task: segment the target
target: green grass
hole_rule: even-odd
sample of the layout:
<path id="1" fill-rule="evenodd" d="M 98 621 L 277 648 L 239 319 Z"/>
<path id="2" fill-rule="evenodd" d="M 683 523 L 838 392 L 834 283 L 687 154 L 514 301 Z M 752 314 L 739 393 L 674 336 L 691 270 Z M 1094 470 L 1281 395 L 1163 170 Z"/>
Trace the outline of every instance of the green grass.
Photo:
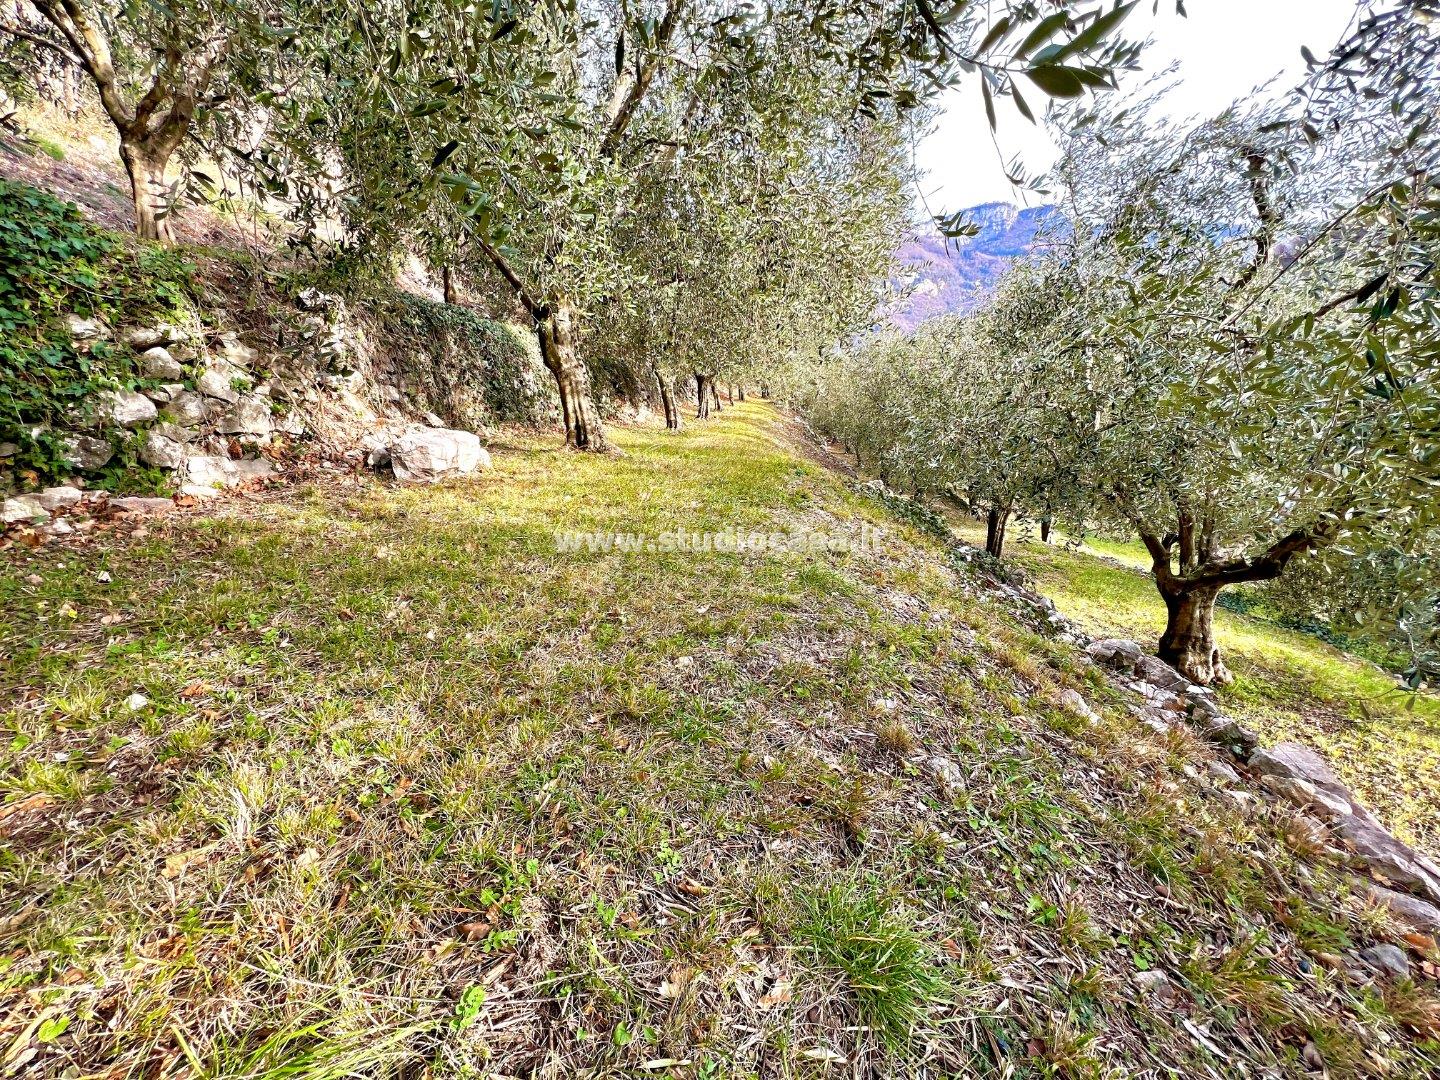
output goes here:
<path id="1" fill-rule="evenodd" d="M 579 456 L 518 435 L 495 446 L 495 470 L 469 481 L 418 489 L 347 476 L 109 534 L 77 549 L 10 547 L 0 570 L 0 738 L 0 1069 L 33 1075 L 766 1077 L 1284 1074 L 1312 1031 L 1336 1066 L 1379 1053 L 1395 1075 L 1426 1075 L 1440 1060 L 1414 1023 L 1435 1001 L 1428 986 L 1403 999 L 1319 979 L 1308 949 L 1389 934 L 1331 868 L 1301 868 L 1264 811 L 1248 815 L 1183 772 L 1191 747 L 1153 741 L 1065 647 L 1038 637 L 963 586 L 938 546 L 823 469 L 770 407 L 750 402 L 675 436 L 648 428 L 616 429 L 623 457 Z M 853 536 L 866 524 L 886 531 L 879 552 L 798 555 L 556 552 L 554 530 L 816 530 Z M 1132 976 L 1143 965 L 1183 972 L 1265 934 L 1265 949 L 1179 1014 L 1137 993 Z M 1104 715 L 1093 727 L 1054 708 L 1062 688 L 1082 691 Z M 938 784 L 931 758 L 949 760 L 959 783 Z M 1218 1056 L 1192 1039 L 1181 1018 L 1203 1025 Z"/>
<path id="2" fill-rule="evenodd" d="M 1398 689 L 1395 679 L 1371 662 L 1349 655 L 1315 637 L 1220 608 L 1216 613 L 1217 640 L 1236 681 L 1219 695 L 1225 707 L 1269 742 L 1292 740 L 1306 742 L 1325 752 L 1346 782 L 1401 835 L 1434 851 L 1440 846 L 1440 701 L 1432 695 L 1412 695 Z M 1079 549 L 1021 536 L 1006 554 L 1034 576 L 1038 587 L 1065 614 L 1091 633 L 1131 637 L 1152 648 L 1164 628 L 1165 611 L 1148 572 L 1148 562 L 1141 545 L 1089 537 Z M 960 532 L 973 542 L 983 542 L 983 526 L 965 524 Z"/>

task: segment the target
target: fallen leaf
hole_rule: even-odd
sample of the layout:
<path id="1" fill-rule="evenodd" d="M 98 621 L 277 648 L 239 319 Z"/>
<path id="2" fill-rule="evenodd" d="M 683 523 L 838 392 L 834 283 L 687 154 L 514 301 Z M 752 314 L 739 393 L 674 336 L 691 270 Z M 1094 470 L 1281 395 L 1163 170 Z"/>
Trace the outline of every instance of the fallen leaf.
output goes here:
<path id="1" fill-rule="evenodd" d="M 792 985 L 791 980 L 783 978 L 776 978 L 772 984 L 770 990 L 759 999 L 759 1007 L 764 1008 L 771 1008 L 777 1005 L 787 1003 L 793 1000 Z"/>
<path id="2" fill-rule="evenodd" d="M 703 886 L 688 877 L 683 877 L 675 884 L 678 890 L 688 895 L 695 896 L 704 896 L 708 890 Z"/>

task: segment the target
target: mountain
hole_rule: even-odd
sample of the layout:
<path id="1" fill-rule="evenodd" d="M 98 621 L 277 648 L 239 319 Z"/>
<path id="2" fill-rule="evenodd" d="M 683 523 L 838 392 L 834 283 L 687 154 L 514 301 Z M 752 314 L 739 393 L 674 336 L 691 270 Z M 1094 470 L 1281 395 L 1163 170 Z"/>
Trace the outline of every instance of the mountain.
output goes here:
<path id="1" fill-rule="evenodd" d="M 1017 259 L 1027 257 L 1043 243 L 1046 235 L 1064 230 L 1063 213 L 1056 207 L 1047 205 L 1023 208 L 995 201 L 965 210 L 964 219 L 979 227 L 975 236 L 949 241 L 937 234 L 919 235 L 905 242 L 896 253 L 901 267 L 891 282 L 901 296 L 888 313 L 889 322 L 903 330 L 910 331 L 922 322 L 943 314 L 968 312 L 980 305 L 994 288 L 1004 271 Z"/>

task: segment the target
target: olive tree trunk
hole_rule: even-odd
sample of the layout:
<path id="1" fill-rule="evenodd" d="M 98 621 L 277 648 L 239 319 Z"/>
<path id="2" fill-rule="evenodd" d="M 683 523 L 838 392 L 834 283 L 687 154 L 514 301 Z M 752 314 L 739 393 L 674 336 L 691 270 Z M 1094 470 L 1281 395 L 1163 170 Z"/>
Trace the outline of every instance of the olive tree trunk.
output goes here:
<path id="1" fill-rule="evenodd" d="M 609 448 L 598 413 L 593 401 L 588 370 L 578 356 L 576 342 L 576 313 L 567 303 L 554 304 L 547 317 L 536 324 L 543 361 L 556 380 L 560 399 L 567 446 L 580 450 L 605 451 Z"/>
<path id="2" fill-rule="evenodd" d="M 673 385 L 664 373 L 657 370 L 656 372 L 667 430 L 678 431 L 681 426 L 681 422 Z"/>
<path id="3" fill-rule="evenodd" d="M 711 411 L 712 388 L 710 384 L 709 377 L 698 372 L 695 375 L 697 394 L 697 419 L 707 419 Z"/>
<path id="4" fill-rule="evenodd" d="M 156 241 L 166 245 L 173 243 L 174 237 L 170 222 L 170 189 L 165 180 L 165 172 L 171 152 L 165 147 L 152 145 L 147 141 L 136 141 L 122 139 L 120 153 L 131 183 L 137 235 L 142 239 Z"/>
<path id="5" fill-rule="evenodd" d="M 1215 604 L 1222 586 L 1201 585 L 1185 588 L 1159 585 L 1167 610 L 1167 625 L 1158 645 L 1157 656 L 1199 685 L 1226 684 L 1233 678 L 1222 660 L 1214 634 L 1213 621 Z"/>
<path id="6" fill-rule="evenodd" d="M 988 554 L 997 559 L 1002 558 L 1006 532 L 1010 511 L 1008 507 L 991 507 L 987 514 L 987 532 L 985 549 Z"/>

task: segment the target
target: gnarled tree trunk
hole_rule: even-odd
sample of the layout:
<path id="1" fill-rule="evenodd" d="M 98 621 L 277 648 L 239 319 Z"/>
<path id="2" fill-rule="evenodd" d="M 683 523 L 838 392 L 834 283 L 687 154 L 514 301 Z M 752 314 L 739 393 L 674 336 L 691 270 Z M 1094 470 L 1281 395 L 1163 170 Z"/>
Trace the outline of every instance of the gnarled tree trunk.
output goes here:
<path id="1" fill-rule="evenodd" d="M 706 419 L 710 416 L 713 391 L 709 377 L 698 372 L 695 375 L 697 394 L 697 419 Z"/>
<path id="2" fill-rule="evenodd" d="M 1158 645 L 1157 656 L 1199 685 L 1223 684 L 1230 682 L 1232 677 L 1222 660 L 1214 637 L 1213 622 L 1214 607 L 1222 586 L 1205 584 L 1185 587 L 1157 583 L 1167 608 L 1167 625 Z"/>
<path id="3" fill-rule="evenodd" d="M 716 387 L 713 375 L 707 378 L 707 384 L 712 401 L 714 411 L 719 412 L 723 409 Z"/>
<path id="4" fill-rule="evenodd" d="M 170 189 L 165 180 L 165 170 L 170 154 L 164 147 L 151 145 L 147 142 L 122 139 L 120 152 L 131 183 L 137 235 L 141 238 L 171 245 L 174 239 L 169 213 Z"/>
<path id="5" fill-rule="evenodd" d="M 1343 516 L 1333 513 L 1279 537 L 1256 555 L 1226 557 L 1219 553 L 1213 520 L 1193 514 L 1183 503 L 1177 510 L 1176 531 L 1162 536 L 1151 530 L 1135 516 L 1131 517 L 1152 559 L 1152 574 L 1167 609 L 1167 624 L 1156 654 L 1198 685 L 1230 682 L 1232 676 L 1222 661 L 1213 628 L 1214 607 L 1219 594 L 1227 585 L 1271 580 L 1281 575 L 1292 557 L 1332 542 Z"/>
<path id="6" fill-rule="evenodd" d="M 536 325 L 544 363 L 556 380 L 560 398 L 567 446 L 581 450 L 604 451 L 609 449 L 603 428 L 593 401 L 588 370 L 578 356 L 576 345 L 576 315 L 572 307 L 563 301 L 553 304 L 547 316 Z"/>
<path id="7" fill-rule="evenodd" d="M 1048 514 L 1040 520 L 1039 535 L 1042 543 L 1049 543 L 1053 524 L 1053 520 Z"/>
<path id="8" fill-rule="evenodd" d="M 455 285 L 453 273 L 449 264 L 441 267 L 443 299 L 446 304 L 454 305 L 459 303 L 458 291 Z"/>

